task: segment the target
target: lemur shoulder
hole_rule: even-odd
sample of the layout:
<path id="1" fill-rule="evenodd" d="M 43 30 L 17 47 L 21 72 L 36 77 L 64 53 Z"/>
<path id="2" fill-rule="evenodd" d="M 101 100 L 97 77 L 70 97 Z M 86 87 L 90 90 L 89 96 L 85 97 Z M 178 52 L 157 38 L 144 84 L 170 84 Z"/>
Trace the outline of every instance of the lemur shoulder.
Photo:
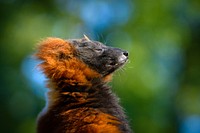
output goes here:
<path id="1" fill-rule="evenodd" d="M 35 55 L 38 59 L 42 61 L 39 66 L 49 80 L 47 85 L 49 89 L 48 96 L 47 105 L 39 115 L 37 123 L 37 133 L 129 133 L 131 132 L 123 110 L 119 103 L 117 96 L 112 93 L 111 89 L 107 84 L 111 79 L 113 72 L 125 64 L 128 59 L 128 52 L 125 51 L 118 48 L 109 47 L 97 41 L 91 41 L 86 36 L 81 39 L 75 39 L 65 40 L 58 38 L 48 38 L 42 41 L 39 46 Z"/>

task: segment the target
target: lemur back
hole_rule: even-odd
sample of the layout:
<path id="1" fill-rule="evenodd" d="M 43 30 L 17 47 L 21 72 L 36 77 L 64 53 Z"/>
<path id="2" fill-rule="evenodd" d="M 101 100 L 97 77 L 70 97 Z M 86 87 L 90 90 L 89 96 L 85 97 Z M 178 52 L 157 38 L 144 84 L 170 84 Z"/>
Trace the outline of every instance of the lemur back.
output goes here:
<path id="1" fill-rule="evenodd" d="M 85 37 L 86 38 L 78 39 L 65 40 L 58 38 L 48 38 L 42 41 L 39 46 L 35 56 L 43 62 L 39 66 L 49 80 L 47 85 L 49 89 L 48 96 L 47 105 L 40 114 L 38 118 L 37 133 L 129 133 L 131 132 L 123 110 L 119 104 L 117 96 L 111 92 L 111 88 L 106 84 L 111 80 L 113 72 L 124 65 L 128 58 L 128 53 L 120 49 L 106 46 L 101 43 L 96 41 L 92 41 Z"/>

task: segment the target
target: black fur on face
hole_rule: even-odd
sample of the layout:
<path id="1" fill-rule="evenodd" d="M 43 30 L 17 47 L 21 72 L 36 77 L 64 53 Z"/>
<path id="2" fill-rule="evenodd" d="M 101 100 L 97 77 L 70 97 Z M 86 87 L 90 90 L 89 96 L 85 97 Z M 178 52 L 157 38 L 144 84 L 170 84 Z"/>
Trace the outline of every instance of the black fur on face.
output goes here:
<path id="1" fill-rule="evenodd" d="M 125 64 L 128 59 L 128 52 L 120 49 L 106 46 L 99 42 L 95 41 L 92 41 L 84 38 L 79 40 L 78 39 L 70 40 L 70 42 L 74 45 L 77 52 L 76 53 L 78 57 L 79 58 L 89 66 L 104 76 L 105 76 L 113 72 L 120 67 Z"/>

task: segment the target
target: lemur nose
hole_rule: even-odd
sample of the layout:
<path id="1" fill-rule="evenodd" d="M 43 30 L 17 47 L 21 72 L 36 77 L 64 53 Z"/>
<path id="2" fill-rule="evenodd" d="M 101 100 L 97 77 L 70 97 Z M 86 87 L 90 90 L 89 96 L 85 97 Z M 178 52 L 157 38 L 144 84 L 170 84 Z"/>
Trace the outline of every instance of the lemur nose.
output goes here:
<path id="1" fill-rule="evenodd" d="M 126 55 L 124 56 L 128 57 L 128 52 L 126 51 L 122 53 L 124 54 L 122 55 Z"/>

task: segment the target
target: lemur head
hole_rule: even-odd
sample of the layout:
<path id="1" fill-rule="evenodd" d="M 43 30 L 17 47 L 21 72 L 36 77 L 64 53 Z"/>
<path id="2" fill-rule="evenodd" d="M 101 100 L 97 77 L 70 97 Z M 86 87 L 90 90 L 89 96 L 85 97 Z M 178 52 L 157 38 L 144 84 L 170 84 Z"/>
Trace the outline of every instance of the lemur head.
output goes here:
<path id="1" fill-rule="evenodd" d="M 113 72 L 120 67 L 127 61 L 128 57 L 128 52 L 122 50 L 118 48 L 109 47 L 97 41 L 91 41 L 86 37 L 82 39 L 78 39 L 70 40 L 68 41 L 75 47 L 77 55 L 75 55 L 91 68 L 99 73 L 104 76 L 109 74 Z"/>
<path id="2" fill-rule="evenodd" d="M 89 40 L 86 36 L 81 39 L 77 39 L 65 40 L 57 38 L 48 38 L 40 43 L 36 56 L 39 59 L 43 61 L 40 66 L 48 78 L 54 81 L 59 82 L 63 82 L 67 83 L 71 85 L 82 85 L 89 84 L 95 79 L 106 79 L 107 76 L 112 74 L 116 70 L 123 65 L 124 65 L 128 58 L 128 52 L 120 49 L 106 46 L 99 42 Z"/>

